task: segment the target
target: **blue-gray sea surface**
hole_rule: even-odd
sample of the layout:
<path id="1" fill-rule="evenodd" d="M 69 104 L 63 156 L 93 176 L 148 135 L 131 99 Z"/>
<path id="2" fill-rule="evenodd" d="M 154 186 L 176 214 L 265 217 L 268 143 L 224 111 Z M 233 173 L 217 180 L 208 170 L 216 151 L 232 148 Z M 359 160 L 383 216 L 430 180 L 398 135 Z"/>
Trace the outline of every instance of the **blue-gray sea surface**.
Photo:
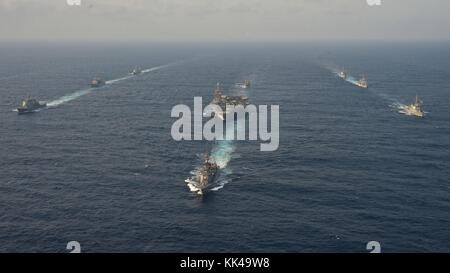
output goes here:
<path id="1" fill-rule="evenodd" d="M 450 44 L 272 44 L 268 45 L 254 44 L 106 44 L 70 43 L 26 45 L 7 43 L 0 45 L 0 252 L 66 252 L 67 241 L 79 241 L 83 252 L 366 252 L 366 242 L 379 241 L 384 252 L 407 252 L 450 251 Z M 221 82 L 226 93 L 245 93 L 253 104 L 280 105 L 280 145 L 276 152 L 261 152 L 259 141 L 235 141 L 225 147 L 206 141 L 174 141 L 171 136 L 171 127 L 175 119 L 170 117 L 172 107 L 178 104 L 193 105 L 193 96 L 202 96 L 204 104 L 210 101 L 217 82 Z M 184 181 L 201 162 L 200 153 L 225 148 L 226 166 L 221 170 L 224 187 L 201 197 L 191 192 Z M 32 114 L 19 115 L 12 110 L 28 95 L 48 102 L 51 107 Z M 411 103 L 416 94 L 423 100 L 427 117 L 420 119 L 398 113 L 398 105 Z M 335 76 L 334 72 L 342 66 L 355 78 L 364 73 L 371 87 L 365 91 Z M 88 87 L 93 76 L 100 76 L 109 81 L 106 86 L 93 90 Z M 252 80 L 252 87 L 246 91 L 236 89 L 233 85 L 246 79 Z M 124 77 L 137 64 L 147 71 L 135 77 Z"/>

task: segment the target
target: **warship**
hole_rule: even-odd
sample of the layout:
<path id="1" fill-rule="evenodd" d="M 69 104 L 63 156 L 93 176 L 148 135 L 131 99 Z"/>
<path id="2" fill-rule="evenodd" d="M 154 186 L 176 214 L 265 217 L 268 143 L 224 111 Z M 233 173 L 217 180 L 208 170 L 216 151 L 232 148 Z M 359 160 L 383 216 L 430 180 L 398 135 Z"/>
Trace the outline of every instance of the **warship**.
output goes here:
<path id="1" fill-rule="evenodd" d="M 345 70 L 342 70 L 337 73 L 338 77 L 342 78 L 342 79 L 346 80 L 348 76 Z"/>
<path id="2" fill-rule="evenodd" d="M 94 78 L 91 82 L 91 87 L 93 88 L 97 88 L 105 85 L 106 84 L 104 80 L 98 77 Z"/>
<path id="3" fill-rule="evenodd" d="M 138 66 L 136 66 L 131 72 L 130 74 L 134 75 L 138 75 L 142 73 L 142 69 Z"/>
<path id="4" fill-rule="evenodd" d="M 363 88 L 367 89 L 368 87 L 368 83 L 366 78 L 364 77 L 366 76 L 361 76 L 363 77 L 354 83 L 354 84 L 362 88 Z"/>
<path id="5" fill-rule="evenodd" d="M 219 166 L 212 159 L 209 155 L 210 154 L 205 154 L 203 165 L 198 169 L 195 177 L 190 182 L 194 187 L 194 191 L 197 191 L 198 194 L 203 195 L 210 187 L 216 178 L 219 170 Z"/>
<path id="6" fill-rule="evenodd" d="M 248 101 L 248 97 L 244 96 L 231 96 L 223 95 L 223 90 L 219 82 L 216 87 L 216 88 L 214 92 L 214 97 L 212 101 L 211 100 L 211 104 L 215 104 L 219 106 L 223 111 L 222 115 L 218 116 L 223 120 L 227 119 L 226 118 L 227 110 L 227 105 L 234 106 L 242 105 L 244 107 L 249 104 Z"/>
<path id="7" fill-rule="evenodd" d="M 39 102 L 38 100 L 30 98 L 26 98 L 28 99 L 23 100 L 21 104 L 17 109 L 17 112 L 20 114 L 31 113 L 39 109 L 44 108 L 47 106 L 45 102 Z"/>
<path id="8" fill-rule="evenodd" d="M 244 83 L 236 83 L 236 86 L 244 89 L 247 89 L 251 87 L 251 83 L 250 80 L 245 80 Z"/>
<path id="9" fill-rule="evenodd" d="M 416 96 L 415 100 L 412 104 L 404 106 L 402 109 L 404 114 L 418 117 L 422 118 L 425 116 L 425 112 L 422 109 L 422 101 L 420 100 L 419 99 L 417 95 Z"/>

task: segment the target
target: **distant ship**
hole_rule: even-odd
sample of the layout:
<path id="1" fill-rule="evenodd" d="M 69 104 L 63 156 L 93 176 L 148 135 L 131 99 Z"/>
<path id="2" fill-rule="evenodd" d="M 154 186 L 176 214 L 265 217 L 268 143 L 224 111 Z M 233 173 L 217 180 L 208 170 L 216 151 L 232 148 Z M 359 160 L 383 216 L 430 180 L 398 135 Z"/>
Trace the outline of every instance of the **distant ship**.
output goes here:
<path id="1" fill-rule="evenodd" d="M 368 82 L 366 78 L 364 77 L 366 76 L 361 76 L 363 77 L 354 83 L 354 84 L 362 88 L 363 88 L 367 89 L 368 87 Z"/>
<path id="2" fill-rule="evenodd" d="M 98 77 L 94 78 L 91 82 L 91 87 L 93 88 L 97 88 L 105 85 L 107 83 L 104 80 Z"/>
<path id="3" fill-rule="evenodd" d="M 39 109 L 44 108 L 47 106 L 45 102 L 39 102 L 38 100 L 30 98 L 26 98 L 28 99 L 23 100 L 20 107 L 17 108 L 18 113 L 20 114 L 31 113 Z"/>
<path id="4" fill-rule="evenodd" d="M 218 173 L 219 168 L 217 164 L 211 160 L 210 156 L 207 154 L 205 157 L 204 163 L 200 170 L 199 171 L 198 175 L 199 183 L 198 185 L 200 190 L 198 192 L 199 194 L 203 194 L 205 190 L 209 187 L 211 183 L 213 183 Z"/>
<path id="5" fill-rule="evenodd" d="M 134 75 L 138 75 L 142 73 L 142 69 L 140 67 L 136 66 L 132 71 L 130 74 Z"/>
<path id="6" fill-rule="evenodd" d="M 245 80 L 244 83 L 236 83 L 236 86 L 244 89 L 247 89 L 251 87 L 251 83 L 250 80 Z"/>
<path id="7" fill-rule="evenodd" d="M 344 71 L 346 70 L 343 70 L 339 71 L 337 75 L 341 78 L 345 80 L 346 80 L 348 76 L 346 72 Z"/>
<path id="8" fill-rule="evenodd" d="M 195 191 L 202 196 L 211 186 L 218 175 L 219 167 L 211 158 L 208 153 L 206 155 L 203 164 L 197 171 L 196 176 L 191 180 L 186 180 L 193 186 L 190 186 L 191 190 Z"/>
<path id="9" fill-rule="evenodd" d="M 403 112 L 404 113 L 408 115 L 414 116 L 422 118 L 425 116 L 425 112 L 422 109 L 422 101 L 420 100 L 419 99 L 417 95 L 416 96 L 415 100 L 413 103 L 402 108 Z"/>
<path id="10" fill-rule="evenodd" d="M 244 96 L 231 96 L 223 95 L 223 90 L 221 86 L 218 82 L 216 88 L 214 92 L 214 97 L 211 103 L 220 106 L 223 112 L 221 116 L 220 114 L 219 117 L 223 120 L 227 119 L 226 118 L 227 110 L 227 105 L 234 106 L 242 105 L 244 107 L 249 104 L 248 101 L 248 97 Z"/>

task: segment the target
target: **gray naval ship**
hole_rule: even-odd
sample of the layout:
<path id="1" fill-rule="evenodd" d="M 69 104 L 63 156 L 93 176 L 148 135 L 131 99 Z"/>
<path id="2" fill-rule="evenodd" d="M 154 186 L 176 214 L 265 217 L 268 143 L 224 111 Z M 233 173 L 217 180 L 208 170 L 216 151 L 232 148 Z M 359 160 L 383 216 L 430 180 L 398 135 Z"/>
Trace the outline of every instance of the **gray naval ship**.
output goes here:
<path id="1" fill-rule="evenodd" d="M 193 181 L 190 181 L 191 185 L 191 188 L 199 194 L 202 195 L 209 189 L 218 175 L 219 167 L 211 158 L 209 154 L 205 154 L 203 165 L 199 168 Z"/>
<path id="2" fill-rule="evenodd" d="M 251 87 L 251 83 L 250 80 L 246 80 L 242 83 L 236 83 L 236 86 L 243 89 L 247 89 Z"/>
<path id="3" fill-rule="evenodd" d="M 368 82 L 365 76 L 364 75 L 360 78 L 362 79 L 360 79 L 354 83 L 356 86 L 366 89 L 369 87 L 368 84 Z"/>
<path id="4" fill-rule="evenodd" d="M 23 100 L 21 104 L 17 109 L 18 114 L 32 113 L 39 109 L 44 108 L 47 106 L 45 102 L 39 102 L 38 100 L 30 98 L 26 98 L 28 99 Z"/>
<path id="5" fill-rule="evenodd" d="M 222 115 L 218 116 L 223 120 L 227 119 L 226 118 L 227 110 L 227 105 L 234 106 L 242 105 L 244 107 L 249 104 L 248 101 L 248 97 L 244 96 L 231 96 L 223 95 L 223 90 L 219 82 L 217 84 L 216 88 L 214 92 L 214 97 L 211 103 L 220 106 L 223 111 Z"/>
<path id="6" fill-rule="evenodd" d="M 339 77 L 345 80 L 348 78 L 347 72 L 343 69 L 344 70 L 342 70 L 337 73 L 338 77 Z"/>
<path id="7" fill-rule="evenodd" d="M 142 73 L 142 69 L 138 66 L 137 66 L 129 73 L 133 75 L 138 75 Z"/>
<path id="8" fill-rule="evenodd" d="M 423 102 L 419 99 L 417 95 L 416 96 L 415 100 L 412 104 L 404 106 L 402 109 L 401 113 L 403 113 L 407 115 L 414 116 L 421 118 L 422 118 L 425 116 L 425 112 L 423 111 L 422 106 Z"/>
<path id="9" fill-rule="evenodd" d="M 90 84 L 92 88 L 97 88 L 105 85 L 106 84 L 105 80 L 101 79 L 103 78 L 95 77 L 91 82 L 91 84 Z"/>

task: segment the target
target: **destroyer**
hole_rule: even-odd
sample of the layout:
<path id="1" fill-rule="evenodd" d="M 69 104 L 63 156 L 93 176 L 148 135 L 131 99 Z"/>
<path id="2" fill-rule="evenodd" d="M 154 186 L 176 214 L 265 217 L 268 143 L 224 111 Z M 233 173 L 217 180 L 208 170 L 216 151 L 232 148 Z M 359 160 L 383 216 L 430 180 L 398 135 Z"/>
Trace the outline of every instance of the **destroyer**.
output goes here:
<path id="1" fill-rule="evenodd" d="M 131 72 L 130 74 L 134 75 L 138 75 L 142 73 L 142 69 L 138 66 L 136 66 Z"/>
<path id="2" fill-rule="evenodd" d="M 20 114 L 31 113 L 39 109 L 44 108 L 47 106 L 45 102 L 39 102 L 38 100 L 30 98 L 26 98 L 28 99 L 23 100 L 20 107 L 17 108 L 17 112 Z"/>
<path id="3" fill-rule="evenodd" d="M 91 82 L 91 87 L 93 88 L 97 88 L 105 85 L 106 84 L 104 80 L 101 78 L 98 77 L 94 78 Z"/>
<path id="4" fill-rule="evenodd" d="M 422 118 L 425 116 L 425 112 L 422 109 L 422 101 L 420 100 L 419 99 L 417 95 L 416 96 L 415 101 L 411 104 L 403 107 L 402 112 L 403 114 L 414 116 Z"/>
<path id="5" fill-rule="evenodd" d="M 368 82 L 366 78 L 364 77 L 366 76 L 361 76 L 363 77 L 354 83 L 355 85 L 360 87 L 363 88 L 367 89 L 368 87 Z"/>
<path id="6" fill-rule="evenodd" d="M 244 89 L 247 89 L 251 87 L 251 83 L 250 80 L 245 80 L 244 83 L 236 83 L 236 86 Z"/>
<path id="7" fill-rule="evenodd" d="M 211 158 L 209 154 L 205 154 L 204 162 L 202 166 L 198 169 L 196 175 L 191 180 L 187 180 L 192 191 L 196 191 L 198 194 L 202 195 L 209 189 L 216 178 L 218 173 L 219 167 Z"/>
<path id="8" fill-rule="evenodd" d="M 339 71 L 337 75 L 339 75 L 337 76 L 343 79 L 346 80 L 348 76 L 345 70 L 340 70 L 342 71 Z"/>

